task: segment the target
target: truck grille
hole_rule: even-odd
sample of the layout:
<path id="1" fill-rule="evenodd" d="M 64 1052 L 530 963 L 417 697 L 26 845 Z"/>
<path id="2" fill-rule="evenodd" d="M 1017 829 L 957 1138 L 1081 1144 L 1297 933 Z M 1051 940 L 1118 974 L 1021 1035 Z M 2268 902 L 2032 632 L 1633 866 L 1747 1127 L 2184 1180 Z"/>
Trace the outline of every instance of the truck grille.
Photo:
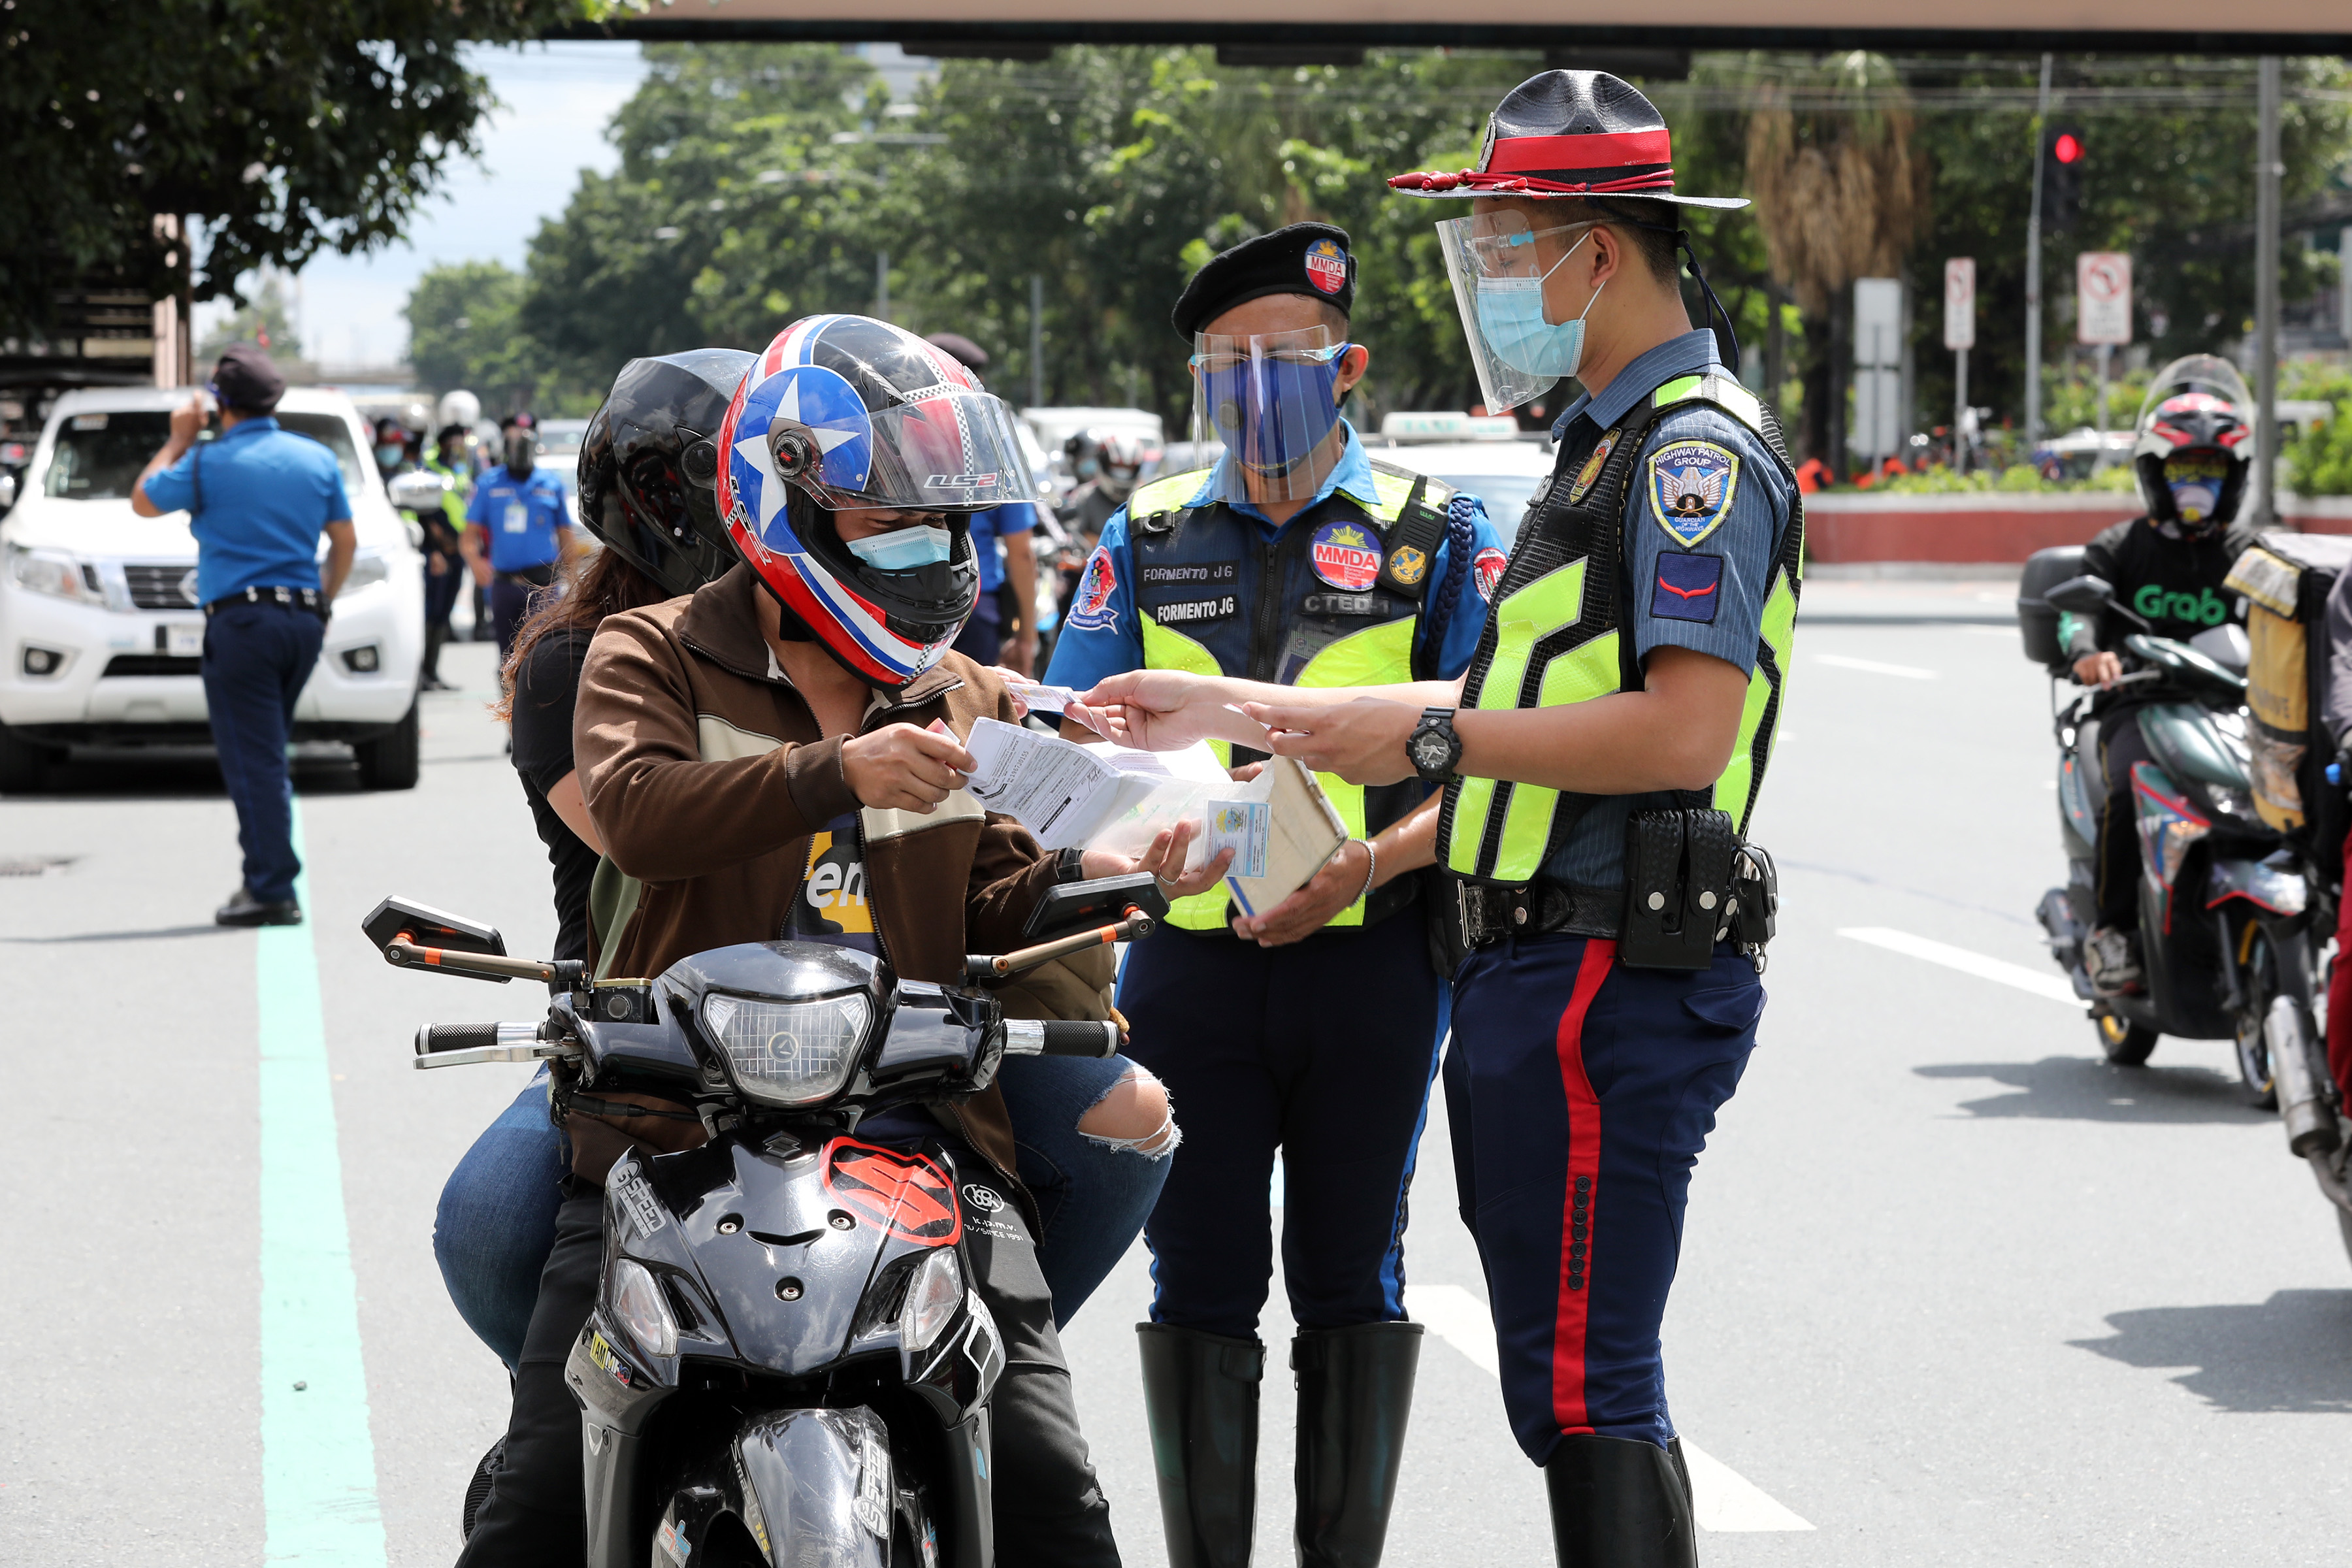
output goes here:
<path id="1" fill-rule="evenodd" d="M 110 659 L 101 678 L 170 676 L 196 676 L 201 674 L 202 661 L 199 657 L 183 657 L 152 654 L 117 654 Z"/>
<path id="2" fill-rule="evenodd" d="M 139 608 L 153 610 L 187 609 L 196 607 L 194 566 L 181 563 L 157 564 L 127 563 L 124 570 L 132 603 Z"/>

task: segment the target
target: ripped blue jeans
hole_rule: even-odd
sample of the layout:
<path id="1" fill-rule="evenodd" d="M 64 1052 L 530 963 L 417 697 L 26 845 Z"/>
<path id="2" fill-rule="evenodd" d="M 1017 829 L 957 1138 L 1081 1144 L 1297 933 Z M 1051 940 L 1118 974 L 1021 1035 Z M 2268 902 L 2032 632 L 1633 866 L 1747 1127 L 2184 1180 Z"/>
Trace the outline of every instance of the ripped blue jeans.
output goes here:
<path id="1" fill-rule="evenodd" d="M 1038 1058 L 1007 1059 L 998 1078 L 1015 1135 L 1019 1175 L 1041 1211 L 1037 1257 L 1054 1296 L 1056 1328 L 1067 1321 L 1132 1244 L 1171 1170 L 1166 1147 L 1153 1157 L 1078 1132 L 1076 1123 L 1135 1067 L 1127 1058 Z M 433 1248 L 448 1292 L 463 1321 L 511 1370 L 520 1357 L 546 1260 L 552 1247 L 566 1161 L 562 1137 L 548 1120 L 543 1072 L 478 1138 L 446 1183 L 436 1213 Z"/>

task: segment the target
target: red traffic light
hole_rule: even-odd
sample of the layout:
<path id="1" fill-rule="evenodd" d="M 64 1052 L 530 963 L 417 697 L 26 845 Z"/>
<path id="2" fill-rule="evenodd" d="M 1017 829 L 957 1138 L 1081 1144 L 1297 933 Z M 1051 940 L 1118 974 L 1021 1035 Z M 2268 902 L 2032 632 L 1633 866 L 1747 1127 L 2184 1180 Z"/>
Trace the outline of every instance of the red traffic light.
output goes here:
<path id="1" fill-rule="evenodd" d="M 2083 144 L 2072 132 L 2062 132 L 2055 138 L 2053 148 L 2053 156 L 2059 163 L 2068 165 L 2074 164 L 2081 159 L 2084 151 Z"/>

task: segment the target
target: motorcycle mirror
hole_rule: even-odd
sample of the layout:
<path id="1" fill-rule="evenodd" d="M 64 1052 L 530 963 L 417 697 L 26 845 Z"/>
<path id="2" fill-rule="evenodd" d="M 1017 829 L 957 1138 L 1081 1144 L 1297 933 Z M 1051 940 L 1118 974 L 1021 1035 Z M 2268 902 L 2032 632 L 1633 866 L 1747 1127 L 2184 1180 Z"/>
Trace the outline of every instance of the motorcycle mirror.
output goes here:
<path id="1" fill-rule="evenodd" d="M 2103 578 L 2086 574 L 2068 579 L 2051 587 L 2043 595 L 2045 602 L 2054 608 L 2072 614 L 2095 616 L 2108 607 L 2114 601 L 2114 592 L 2110 584 Z"/>
<path id="2" fill-rule="evenodd" d="M 501 934 L 497 929 L 396 896 L 383 899 L 362 923 L 364 933 L 381 952 L 404 936 L 416 945 L 452 952 L 502 957 L 507 953 Z"/>
<path id="3" fill-rule="evenodd" d="M 445 489 L 442 476 L 423 470 L 412 470 L 394 476 L 388 486 L 389 498 L 395 508 L 410 511 L 438 511 L 442 510 Z"/>
<path id="4" fill-rule="evenodd" d="M 1118 921 L 1129 907 L 1138 908 L 1156 921 L 1164 920 L 1169 909 L 1163 888 L 1150 872 L 1138 872 L 1126 875 L 1057 885 L 1047 889 L 1034 910 L 1024 930 L 1024 941 L 1034 944 L 1079 931 Z"/>

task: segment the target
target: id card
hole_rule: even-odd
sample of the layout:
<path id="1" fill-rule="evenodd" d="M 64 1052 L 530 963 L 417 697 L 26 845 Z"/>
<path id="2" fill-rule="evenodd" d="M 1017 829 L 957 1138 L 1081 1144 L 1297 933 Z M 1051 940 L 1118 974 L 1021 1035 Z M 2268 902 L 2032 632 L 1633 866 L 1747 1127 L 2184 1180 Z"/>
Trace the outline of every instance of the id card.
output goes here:
<path id="1" fill-rule="evenodd" d="M 529 523 L 529 508 L 524 502 L 511 501 L 505 506 L 503 513 L 503 531 L 511 534 L 520 534 L 527 531 Z"/>
<path id="2" fill-rule="evenodd" d="M 1226 874 L 1230 877 L 1260 878 L 1265 875 L 1268 839 L 1271 823 L 1271 804 L 1262 800 L 1213 800 L 1207 801 L 1207 829 L 1203 847 L 1203 858 L 1212 859 L 1227 848 L 1234 850 L 1234 858 Z"/>

